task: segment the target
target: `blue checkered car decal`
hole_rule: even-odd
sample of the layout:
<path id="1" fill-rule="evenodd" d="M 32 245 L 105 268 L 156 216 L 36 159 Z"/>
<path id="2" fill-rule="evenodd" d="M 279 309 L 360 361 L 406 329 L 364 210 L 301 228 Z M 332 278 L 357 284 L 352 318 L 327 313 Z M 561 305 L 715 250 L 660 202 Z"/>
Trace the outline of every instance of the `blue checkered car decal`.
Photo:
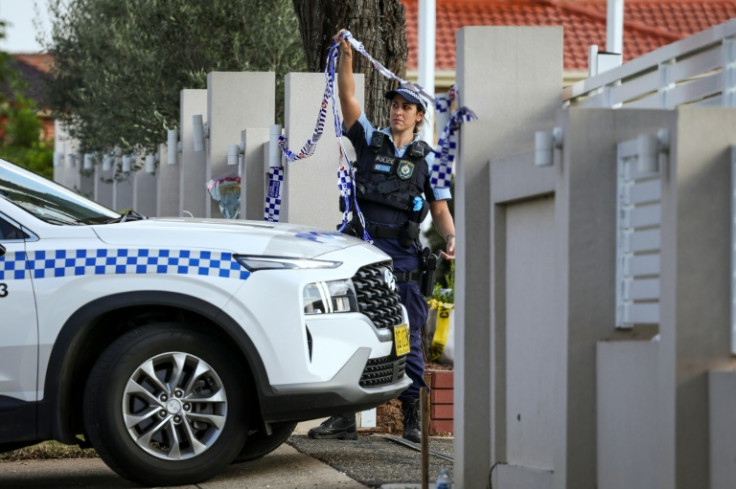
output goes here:
<path id="1" fill-rule="evenodd" d="M 232 253 L 190 250 L 146 249 L 79 249 L 77 250 L 40 250 L 29 253 L 27 258 L 24 252 L 8 253 L 0 258 L 0 280 L 20 280 L 31 276 L 36 279 L 92 275 L 149 274 L 169 274 L 192 275 L 239 279 L 244 280 L 251 274 L 235 260 Z"/>

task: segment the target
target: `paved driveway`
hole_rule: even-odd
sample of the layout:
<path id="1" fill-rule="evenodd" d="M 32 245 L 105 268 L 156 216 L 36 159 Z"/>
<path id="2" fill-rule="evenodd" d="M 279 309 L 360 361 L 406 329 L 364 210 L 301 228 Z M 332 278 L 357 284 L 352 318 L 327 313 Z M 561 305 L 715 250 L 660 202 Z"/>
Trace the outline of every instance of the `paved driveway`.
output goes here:
<path id="1" fill-rule="evenodd" d="M 180 486 L 189 489 L 341 489 L 394 488 L 421 487 L 421 454 L 393 441 L 386 435 L 360 434 L 357 441 L 325 440 L 312 440 L 300 433 L 291 436 L 288 442 L 269 455 L 255 461 L 233 465 L 213 479 L 196 485 Z M 0 489 L 90 489 L 94 488 L 129 489 L 141 487 L 120 477 L 97 458 L 0 462 Z M 429 464 L 429 480 L 434 481 L 441 468 L 449 468 L 452 475 L 453 438 L 433 438 L 429 440 L 430 451 Z"/>
<path id="2" fill-rule="evenodd" d="M 367 487 L 335 469 L 307 455 L 301 454 L 289 445 L 284 444 L 271 454 L 253 462 L 233 465 L 220 475 L 204 483 L 182 487 L 189 489 L 332 489 L 366 489 Z M 57 489 L 104 488 L 108 489 L 139 488 L 141 487 L 118 476 L 98 458 L 87 459 L 45 460 L 13 462 L 0 462 L 0 489 Z"/>

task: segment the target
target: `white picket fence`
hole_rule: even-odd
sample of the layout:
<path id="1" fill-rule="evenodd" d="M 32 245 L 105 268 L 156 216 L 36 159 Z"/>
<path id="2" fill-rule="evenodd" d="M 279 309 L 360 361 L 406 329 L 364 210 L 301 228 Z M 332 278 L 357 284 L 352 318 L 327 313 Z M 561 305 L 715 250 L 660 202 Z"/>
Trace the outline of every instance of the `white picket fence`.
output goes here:
<path id="1" fill-rule="evenodd" d="M 658 49 L 618 67 L 579 82 L 566 88 L 563 93 L 564 105 L 592 107 L 666 109 L 672 109 L 681 105 L 694 105 L 736 107 L 736 18 L 727 22 Z"/>

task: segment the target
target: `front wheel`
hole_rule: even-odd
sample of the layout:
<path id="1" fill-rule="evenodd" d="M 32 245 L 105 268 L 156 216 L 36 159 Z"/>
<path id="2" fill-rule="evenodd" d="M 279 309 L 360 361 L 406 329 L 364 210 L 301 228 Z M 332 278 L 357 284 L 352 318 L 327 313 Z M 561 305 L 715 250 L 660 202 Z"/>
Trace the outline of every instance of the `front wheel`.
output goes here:
<path id="1" fill-rule="evenodd" d="M 89 439 L 104 461 L 123 477 L 145 485 L 175 485 L 192 484 L 209 479 L 228 465 L 245 443 L 249 418 L 246 399 L 247 386 L 244 378 L 237 375 L 240 363 L 233 353 L 213 339 L 182 324 L 167 323 L 150 325 L 129 332 L 112 343 L 101 355 L 89 377 L 84 397 L 84 421 Z"/>

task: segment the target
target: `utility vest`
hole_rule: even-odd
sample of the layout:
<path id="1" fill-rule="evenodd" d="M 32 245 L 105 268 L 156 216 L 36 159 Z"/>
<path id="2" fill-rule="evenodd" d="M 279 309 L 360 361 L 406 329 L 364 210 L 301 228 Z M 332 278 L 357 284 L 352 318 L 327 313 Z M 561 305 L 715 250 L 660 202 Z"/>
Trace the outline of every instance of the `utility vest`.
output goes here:
<path id="1" fill-rule="evenodd" d="M 374 238 L 385 238 L 398 239 L 402 247 L 409 248 L 416 242 L 420 230 L 419 226 L 429 212 L 429 204 L 421 196 L 426 182 L 429 176 L 429 169 L 425 158 L 431 149 L 428 144 L 422 141 L 416 141 L 410 144 L 405 151 L 404 156 L 400 158 L 394 156 L 394 146 L 387 134 L 375 130 L 372 136 L 368 150 L 361 152 L 356 165 L 355 184 L 356 197 L 360 203 L 370 202 L 400 211 L 407 219 L 396 226 L 390 226 L 367 222 L 366 227 L 369 234 Z M 361 223 L 353 213 L 353 218 L 344 232 L 358 236 L 363 234 Z"/>
<path id="2" fill-rule="evenodd" d="M 421 197 L 424 190 L 424 184 L 429 176 L 429 169 L 425 158 L 431 149 L 425 141 L 416 141 L 410 144 L 401 158 L 394 156 L 394 145 L 387 134 L 375 130 L 372 136 L 368 151 L 363 151 L 357 160 L 356 185 L 356 194 L 359 201 L 373 202 L 406 212 L 410 221 L 421 222 L 426 216 L 429 206 L 422 199 L 422 209 L 415 209 L 415 197 Z"/>

